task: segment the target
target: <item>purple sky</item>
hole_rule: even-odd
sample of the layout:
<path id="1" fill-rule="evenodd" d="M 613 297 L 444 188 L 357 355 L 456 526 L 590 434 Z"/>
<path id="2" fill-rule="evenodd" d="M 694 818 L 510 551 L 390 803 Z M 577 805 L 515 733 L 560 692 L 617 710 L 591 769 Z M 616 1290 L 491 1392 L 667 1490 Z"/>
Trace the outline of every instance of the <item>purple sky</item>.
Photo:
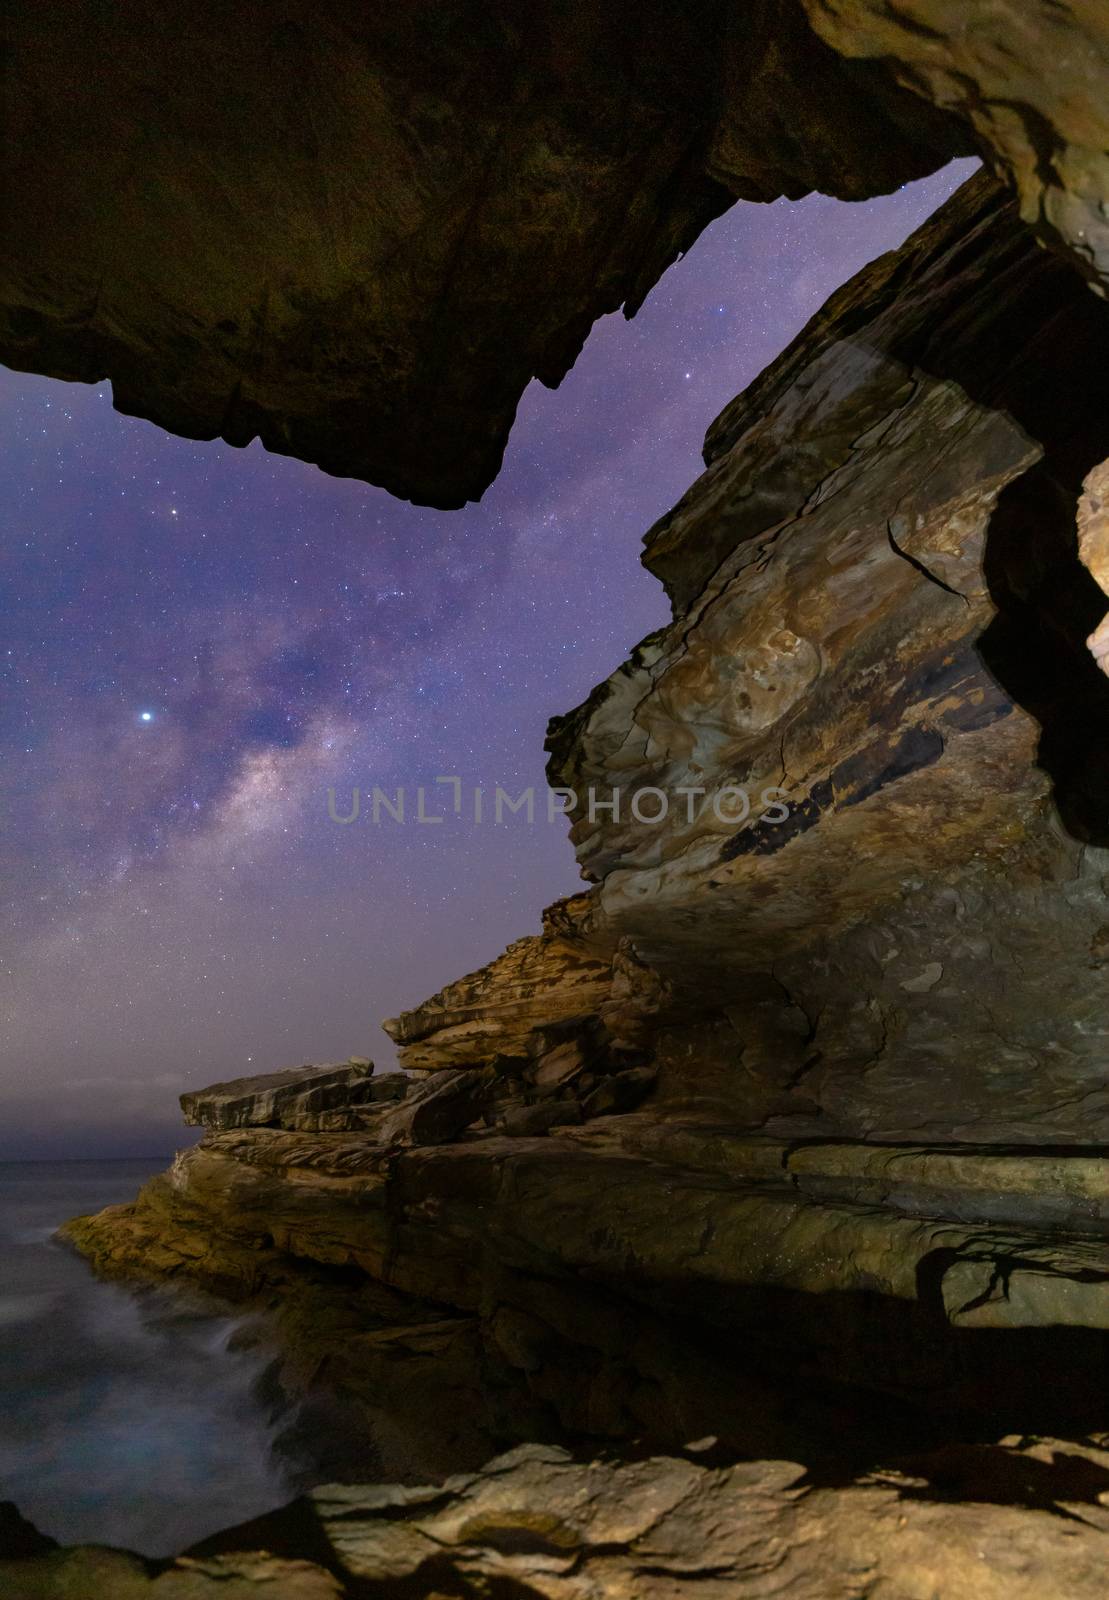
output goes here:
<path id="1" fill-rule="evenodd" d="M 604 318 L 558 392 L 533 385 L 524 398 L 501 476 L 480 505 L 447 514 L 408 506 L 380 491 L 265 452 L 189 443 L 112 412 L 108 385 L 93 389 L 0 371 L 4 442 L 0 563 L 0 862 L 5 890 L 0 938 L 0 1158 L 163 1152 L 183 1142 L 176 1095 L 219 1078 L 365 1053 L 388 1065 L 393 1049 L 377 1024 L 538 928 L 541 907 L 580 883 L 563 825 L 451 819 L 438 826 L 330 822 L 327 790 L 408 789 L 457 773 L 470 786 L 544 789 L 542 741 L 548 716 L 571 708 L 668 614 L 661 588 L 637 563 L 642 535 L 698 475 L 704 429 L 854 269 L 904 238 L 974 167 L 967 162 L 865 206 L 827 200 L 736 206 L 666 275 L 634 322 Z"/>

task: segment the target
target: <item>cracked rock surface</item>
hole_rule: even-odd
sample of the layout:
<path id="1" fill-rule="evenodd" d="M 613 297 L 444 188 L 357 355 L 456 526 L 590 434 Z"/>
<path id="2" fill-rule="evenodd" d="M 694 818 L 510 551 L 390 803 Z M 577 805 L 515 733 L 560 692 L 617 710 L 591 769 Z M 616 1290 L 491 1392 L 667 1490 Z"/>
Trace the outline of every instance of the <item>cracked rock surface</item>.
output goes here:
<path id="1" fill-rule="evenodd" d="M 489 1462 L 483 1470 L 428 1487 L 325 1486 L 284 1511 L 220 1535 L 173 1562 L 144 1564 L 121 1553 L 77 1548 L 0 1564 L 23 1600 L 62 1600 L 84 1584 L 119 1599 L 183 1600 L 278 1593 L 286 1600 L 323 1600 L 327 1597 L 500 1597 L 504 1600 L 667 1600 L 679 1594 L 715 1600 L 859 1600 L 865 1595 L 921 1600 L 944 1594 L 964 1600 L 1090 1600 L 1104 1594 L 1104 1536 L 1109 1520 L 1098 1485 L 1109 1483 L 1109 1453 L 1094 1446 L 1072 1452 L 1015 1440 L 986 1470 L 970 1453 L 846 1486 L 815 1483 L 789 1461 L 746 1463 L 715 1470 L 691 1458 L 650 1458 L 634 1463 L 577 1463 L 564 1451 L 530 1445 Z M 944 1503 L 944 1473 L 961 1478 L 964 1503 Z M 1025 1499 L 1044 1498 L 1041 1510 L 1005 1502 L 1023 1481 Z M 1054 1471 L 1060 1500 L 1048 1500 Z"/>

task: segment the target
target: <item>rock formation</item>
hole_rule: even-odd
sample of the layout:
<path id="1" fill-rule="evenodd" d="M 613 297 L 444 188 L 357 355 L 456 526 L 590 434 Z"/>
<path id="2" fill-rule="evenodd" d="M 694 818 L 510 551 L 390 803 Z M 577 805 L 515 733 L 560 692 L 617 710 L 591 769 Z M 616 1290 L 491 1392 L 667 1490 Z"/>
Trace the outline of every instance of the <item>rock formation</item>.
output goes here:
<path id="1" fill-rule="evenodd" d="M 400 1048 L 400 1061 L 406 1070 L 489 1061 L 499 1056 L 520 1057 L 530 1053 L 533 1030 L 598 1013 L 611 988 L 615 940 L 603 933 L 594 938 L 591 927 L 591 897 L 579 894 L 544 910 L 542 936 L 517 940 L 487 968 L 456 981 L 417 1008 L 383 1024 Z"/>
<path id="2" fill-rule="evenodd" d="M 0 285 L 0 358 L 17 368 L 85 382 L 111 378 L 116 406 L 190 437 L 263 444 L 433 505 L 452 506 L 479 495 L 495 475 L 519 397 L 532 377 L 557 385 L 597 316 L 622 307 L 631 316 L 662 272 L 731 201 L 819 191 L 855 200 L 888 190 L 973 150 L 1017 182 L 1025 219 L 1101 285 L 1109 272 L 1105 215 L 1109 23 L 1097 6 L 1044 1 L 982 9 L 936 0 L 892 8 L 873 0 L 763 0 L 741 7 L 705 0 L 679 7 L 652 0 L 613 5 L 410 0 L 403 8 L 292 0 L 272 15 L 210 4 L 135 6 L 46 1 L 8 19 L 2 105 L 8 223 Z"/>
<path id="3" fill-rule="evenodd" d="M 407 0 L 403 7 L 289 0 L 274 14 L 214 5 L 46 3 L 13 14 L 6 29 L 3 135 L 8 223 L 0 288 L 0 356 L 8 365 L 70 379 L 112 382 L 116 406 L 189 437 L 251 440 L 436 506 L 456 506 L 479 495 L 495 475 L 520 394 L 532 377 L 558 384 L 597 317 L 622 306 L 631 315 L 664 270 L 737 195 L 762 199 L 819 188 L 851 199 L 889 190 L 970 148 L 969 134 L 896 85 L 883 66 L 843 61 L 810 30 L 798 0 L 772 0 L 740 15 L 718 0 L 676 8 L 659 0 L 617 5 Z"/>
<path id="4" fill-rule="evenodd" d="M 284 1389 L 349 1421 L 353 1473 L 404 1487 L 323 1489 L 281 1515 L 158 1568 L 115 1553 L 49 1551 L 9 1518 L 27 1596 L 116 1582 L 120 1594 L 246 1593 L 264 1579 L 292 1594 L 1077 1596 L 1102 1592 L 1108 1335 L 1109 713 L 1105 499 L 1109 438 L 1109 329 L 1106 140 L 1107 20 L 1090 4 L 968 8 L 940 0 L 764 0 L 752 7 L 422 6 L 373 15 L 290 4 L 271 20 L 195 7 L 184 21 L 88 8 L 105 73 L 78 71 L 90 45 L 47 4 L 14 23 L 7 104 L 15 190 L 26 221 L 0 285 L 0 354 L 16 366 L 115 383 L 117 402 L 189 435 L 251 439 L 445 506 L 479 492 L 495 470 L 517 398 L 532 374 L 557 383 L 597 314 L 636 306 L 667 264 L 731 198 L 824 191 L 859 198 L 976 148 L 990 163 L 900 250 L 860 272 L 707 431 L 704 474 L 646 537 L 645 561 L 670 593 L 674 617 L 548 733 L 551 785 L 573 792 L 571 837 L 589 890 L 549 909 L 540 934 L 387 1024 L 406 1071 L 378 1078 L 364 1061 L 218 1085 L 182 1099 L 207 1134 L 131 1204 L 70 1223 L 65 1234 L 105 1274 L 203 1285 L 264 1315 Z M 65 165 L 78 129 L 98 142 L 86 174 Z M 60 80 L 74 86 L 56 122 L 35 115 Z"/>
<path id="5" fill-rule="evenodd" d="M 849 60 L 885 64 L 897 82 L 973 128 L 982 146 L 1016 182 L 1023 217 L 1045 238 L 1062 247 L 1095 284 L 1109 283 L 1109 221 L 1104 202 L 1109 186 L 1109 111 L 1103 90 L 1109 66 L 1109 22 L 1102 7 L 1079 0 L 1032 0 L 1028 3 L 968 8 L 958 0 L 914 0 L 893 7 L 884 0 L 804 0 L 806 14 L 820 37 Z"/>
<path id="6" fill-rule="evenodd" d="M 1036 249 L 1005 197 L 980 175 L 903 248 L 843 288 L 787 352 L 708 431 L 706 474 L 648 537 L 645 558 L 674 595 L 676 619 L 550 734 L 552 781 L 586 795 L 590 787 L 656 788 L 675 798 L 662 823 L 577 809 L 573 835 L 584 872 L 599 882 L 591 923 L 627 940 L 671 990 L 657 1039 L 663 1081 L 731 1120 L 812 1136 L 1046 1145 L 1103 1142 L 1109 1130 L 1101 1035 L 1109 1005 L 1103 961 L 1109 796 L 1104 750 L 1109 697 L 1083 642 L 1106 601 L 1078 559 L 1076 516 L 1085 478 L 1109 450 L 1109 317 L 1063 263 Z M 668 1071 L 692 1018 L 700 1030 L 698 1069 Z"/>
<path id="7" fill-rule="evenodd" d="M 186 1123 L 221 1130 L 252 1127 L 307 1131 L 328 1131 L 361 1126 L 359 1118 L 372 1114 L 366 1108 L 404 1098 L 409 1083 L 403 1072 L 374 1076 L 373 1062 L 355 1058 L 346 1064 L 331 1066 L 306 1065 L 270 1074 L 215 1084 L 203 1090 L 182 1095 L 180 1101 Z"/>
<path id="8" fill-rule="evenodd" d="M 644 1573 L 679 1593 L 687 1524 L 657 1546 L 652 1497 L 697 1480 L 689 1507 L 726 1505 L 727 1561 L 710 1560 L 721 1595 L 772 1592 L 734 1566 L 753 1483 L 762 1509 L 751 1566 L 790 1593 L 853 1593 L 847 1551 L 878 1585 L 888 1564 L 903 1592 L 1083 1594 L 1086 1556 L 1069 1572 L 1026 1499 L 1004 1511 L 961 1504 L 959 1534 L 939 1556 L 903 1463 L 913 1452 L 979 1450 L 986 1475 L 1010 1471 L 1014 1437 L 1087 1438 L 1104 1431 L 1109 1325 L 1106 886 L 1109 881 L 1109 688 L 1085 642 L 1102 613 L 1100 464 L 1109 454 L 1109 310 L 1062 257 L 1039 248 L 1007 193 L 983 172 L 896 253 L 859 273 L 708 431 L 705 474 L 647 537 L 645 559 L 671 593 L 675 618 L 549 733 L 551 783 L 574 791 L 572 838 L 591 890 L 549 909 L 541 933 L 386 1026 L 401 1047 L 403 1098 L 379 1100 L 365 1063 L 248 1081 L 185 1097 L 210 1132 L 131 1205 L 71 1223 L 66 1235 L 106 1274 L 194 1282 L 268 1311 L 289 1392 L 338 1395 L 380 1477 L 476 1473 L 495 1450 L 518 1442 L 667 1453 L 656 1468 L 580 1468 L 534 1451 L 436 1498 L 450 1527 L 487 1526 L 466 1497 L 515 1478 L 577 1496 L 575 1473 L 626 1471 L 635 1490 L 617 1555 L 593 1554 L 591 1522 L 507 1550 L 502 1539 L 435 1558 L 524 1594 L 644 1593 Z M 322 1564 L 341 1581 L 419 1581 L 427 1548 L 409 1517 L 402 1538 L 373 1524 L 364 1568 L 345 1543 Z M 709 1434 L 725 1460 L 799 1461 L 842 1489 L 795 1493 L 798 1469 L 728 1468 L 716 1479 L 674 1455 Z M 977 1538 L 996 1551 L 972 1582 L 958 1563 Z"/>
<path id="9" fill-rule="evenodd" d="M 855 1600 L 859 1595 L 948 1596 L 962 1600 L 1099 1600 L 1103 1593 L 1109 1451 L 1010 1442 L 988 1478 L 975 1451 L 924 1460 L 847 1487 L 815 1483 L 793 1462 L 755 1462 L 714 1469 L 690 1458 L 578 1464 L 560 1450 L 529 1446 L 493 1461 L 480 1473 L 454 1477 L 442 1485 L 322 1488 L 280 1513 L 226 1531 L 172 1562 L 146 1563 L 121 1552 L 92 1548 L 38 1552 L 0 1563 L 0 1578 L 16 1586 L 21 1600 L 60 1600 L 63 1595 L 102 1593 L 119 1600 L 244 1600 L 272 1590 L 286 1600 L 502 1596 L 506 1600 L 667 1600 L 684 1593 L 729 1600 Z M 961 1484 L 964 1504 L 944 1503 L 944 1480 Z M 1024 1505 L 1007 1503 L 1019 1484 Z"/>

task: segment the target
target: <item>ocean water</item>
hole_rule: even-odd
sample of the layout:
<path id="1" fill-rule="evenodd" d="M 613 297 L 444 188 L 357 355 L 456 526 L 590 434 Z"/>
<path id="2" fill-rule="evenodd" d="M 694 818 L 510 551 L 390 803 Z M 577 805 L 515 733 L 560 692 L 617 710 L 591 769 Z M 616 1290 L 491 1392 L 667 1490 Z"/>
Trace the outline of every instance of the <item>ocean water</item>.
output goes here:
<path id="1" fill-rule="evenodd" d="M 170 1294 L 138 1293 L 96 1280 L 79 1258 L 51 1240 L 55 1228 L 72 1217 L 132 1198 L 143 1182 L 168 1164 L 164 1159 L 0 1164 L 0 1500 L 11 1500 L 44 1532 L 61 1541 L 121 1545 L 155 1557 L 176 1551 L 216 1531 L 279 1505 L 294 1493 L 290 1463 L 274 1448 L 282 1425 L 267 1394 L 263 1355 L 231 1346 L 237 1322 Z"/>

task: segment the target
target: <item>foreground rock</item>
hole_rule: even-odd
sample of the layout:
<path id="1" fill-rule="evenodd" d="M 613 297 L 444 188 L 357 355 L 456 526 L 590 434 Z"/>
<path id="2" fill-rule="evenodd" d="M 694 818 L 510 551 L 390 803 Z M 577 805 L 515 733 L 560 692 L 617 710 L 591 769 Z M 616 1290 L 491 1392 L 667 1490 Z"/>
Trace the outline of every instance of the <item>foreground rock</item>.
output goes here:
<path id="1" fill-rule="evenodd" d="M 279 1512 L 216 1537 L 174 1562 L 144 1563 L 118 1552 L 77 1548 L 0 1564 L 0 1577 L 21 1600 L 67 1600 L 78 1592 L 163 1600 L 230 1600 L 272 1591 L 286 1600 L 322 1600 L 337 1596 L 502 1596 L 509 1600 L 667 1600 L 686 1595 L 722 1600 L 855 1600 L 862 1595 L 1009 1600 L 1101 1600 L 1109 1539 L 1109 1451 L 1013 1440 L 1008 1448 L 925 1460 L 846 1487 L 819 1486 L 791 1462 L 759 1462 L 714 1469 L 687 1458 L 577 1463 L 563 1451 L 528 1446 L 491 1462 L 480 1472 L 420 1487 L 327 1486 Z M 958 1482 L 967 1503 L 946 1503 L 951 1482 Z"/>

